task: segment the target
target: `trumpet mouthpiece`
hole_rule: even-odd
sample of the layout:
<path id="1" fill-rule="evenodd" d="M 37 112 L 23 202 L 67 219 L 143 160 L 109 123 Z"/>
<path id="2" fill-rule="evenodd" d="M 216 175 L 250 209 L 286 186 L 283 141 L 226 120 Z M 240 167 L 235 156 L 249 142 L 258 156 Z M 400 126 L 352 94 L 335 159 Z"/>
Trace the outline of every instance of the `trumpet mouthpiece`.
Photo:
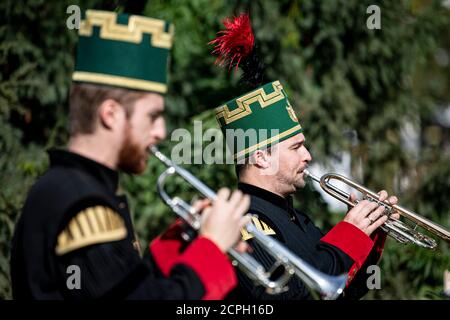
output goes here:
<path id="1" fill-rule="evenodd" d="M 314 181 L 320 183 L 320 178 L 311 173 L 309 170 L 305 169 L 303 171 L 304 177 L 309 178 Z"/>

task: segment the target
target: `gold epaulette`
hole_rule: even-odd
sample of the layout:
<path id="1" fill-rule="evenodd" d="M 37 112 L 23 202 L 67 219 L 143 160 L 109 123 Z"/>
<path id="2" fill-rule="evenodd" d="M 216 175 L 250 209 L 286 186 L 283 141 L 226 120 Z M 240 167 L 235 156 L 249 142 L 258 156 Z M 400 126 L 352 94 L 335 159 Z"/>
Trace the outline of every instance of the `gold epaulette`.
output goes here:
<path id="1" fill-rule="evenodd" d="M 256 227 L 256 228 L 264 233 L 264 234 L 269 235 L 276 235 L 275 231 L 271 228 L 264 222 L 257 217 L 253 216 L 252 218 L 252 222 Z M 241 229 L 241 234 L 243 242 L 244 241 L 246 241 L 254 237 L 253 234 L 250 233 L 243 229 Z"/>
<path id="2" fill-rule="evenodd" d="M 74 250 L 94 244 L 103 243 L 120 240 L 126 238 L 127 234 L 127 230 L 124 221 L 118 213 L 107 207 L 98 205 L 99 206 L 90 207 L 76 214 L 70 221 L 65 229 L 59 234 L 55 251 L 57 255 L 63 255 Z"/>

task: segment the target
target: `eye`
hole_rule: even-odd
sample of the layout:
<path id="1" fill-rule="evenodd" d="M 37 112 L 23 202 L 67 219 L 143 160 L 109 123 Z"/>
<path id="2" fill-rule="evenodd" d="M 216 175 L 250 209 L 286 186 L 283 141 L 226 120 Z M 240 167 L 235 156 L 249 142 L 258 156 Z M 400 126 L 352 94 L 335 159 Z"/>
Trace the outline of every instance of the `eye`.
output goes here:
<path id="1" fill-rule="evenodd" d="M 151 123 L 152 123 L 158 119 L 161 115 L 161 113 L 159 112 L 150 112 L 148 115 L 149 118 Z"/>

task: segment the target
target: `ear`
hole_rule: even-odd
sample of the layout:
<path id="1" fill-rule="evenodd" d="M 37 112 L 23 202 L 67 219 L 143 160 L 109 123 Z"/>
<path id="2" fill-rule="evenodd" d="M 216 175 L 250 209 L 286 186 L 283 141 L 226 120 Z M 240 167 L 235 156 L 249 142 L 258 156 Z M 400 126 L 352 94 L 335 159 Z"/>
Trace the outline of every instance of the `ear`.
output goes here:
<path id="1" fill-rule="evenodd" d="M 256 150 L 253 154 L 251 163 L 258 167 L 258 168 L 265 169 L 269 168 L 271 164 L 269 154 L 265 151 L 260 150 Z"/>
<path id="2" fill-rule="evenodd" d="M 116 101 L 112 99 L 105 99 L 100 105 L 98 111 L 99 118 L 100 124 L 104 127 L 108 129 L 112 129 L 120 120 L 124 115 L 124 110 L 120 104 Z"/>

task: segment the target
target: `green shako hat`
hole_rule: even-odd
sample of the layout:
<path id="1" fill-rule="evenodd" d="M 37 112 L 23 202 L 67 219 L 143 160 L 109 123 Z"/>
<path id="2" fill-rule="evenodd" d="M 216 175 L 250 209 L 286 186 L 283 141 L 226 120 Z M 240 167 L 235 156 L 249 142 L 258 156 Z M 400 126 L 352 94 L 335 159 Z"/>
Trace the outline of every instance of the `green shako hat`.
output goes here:
<path id="1" fill-rule="evenodd" d="M 226 30 L 219 32 L 220 36 L 209 43 L 216 46 L 213 53 L 218 55 L 216 64 L 229 64 L 230 69 L 237 66 L 243 70 L 241 83 L 254 89 L 230 101 L 216 109 L 216 118 L 224 135 L 229 148 L 238 162 L 251 156 L 254 151 L 267 148 L 302 132 L 298 119 L 280 82 L 275 81 L 262 85 L 264 77 L 264 64 L 258 54 L 248 14 L 243 14 L 233 19 L 225 18 L 224 23 Z"/>
<path id="2" fill-rule="evenodd" d="M 165 21 L 137 15 L 121 14 L 107 11 L 87 10 L 84 19 L 80 24 L 76 64 L 72 79 L 77 82 L 106 85 L 123 88 L 154 92 L 164 94 L 167 90 L 167 68 L 169 52 L 172 45 L 173 31 L 173 26 Z"/>
<path id="3" fill-rule="evenodd" d="M 226 139 L 228 145 L 236 160 L 247 158 L 255 151 L 259 149 L 264 149 L 302 132 L 302 128 L 283 88 L 279 81 L 274 81 L 256 89 L 230 101 L 216 109 L 216 118 Z"/>

